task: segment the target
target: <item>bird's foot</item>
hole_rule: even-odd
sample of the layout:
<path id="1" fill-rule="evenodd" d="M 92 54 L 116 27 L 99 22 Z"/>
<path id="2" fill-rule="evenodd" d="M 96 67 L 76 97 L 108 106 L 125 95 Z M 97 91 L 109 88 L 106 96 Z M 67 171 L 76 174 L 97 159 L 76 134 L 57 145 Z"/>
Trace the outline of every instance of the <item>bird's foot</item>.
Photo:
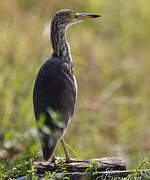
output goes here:
<path id="1" fill-rule="evenodd" d="M 59 159 L 54 155 L 53 155 L 51 159 L 51 162 L 54 163 Z"/>
<path id="2" fill-rule="evenodd" d="M 68 163 L 73 162 L 80 162 L 81 160 L 77 158 L 72 158 L 68 157 L 70 158 L 66 158 L 66 162 Z"/>

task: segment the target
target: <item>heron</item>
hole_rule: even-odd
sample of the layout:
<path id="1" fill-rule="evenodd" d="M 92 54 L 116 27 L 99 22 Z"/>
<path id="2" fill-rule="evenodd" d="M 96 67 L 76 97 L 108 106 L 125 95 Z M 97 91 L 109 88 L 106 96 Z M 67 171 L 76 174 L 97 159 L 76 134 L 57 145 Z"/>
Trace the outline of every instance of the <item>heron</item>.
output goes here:
<path id="1" fill-rule="evenodd" d="M 70 156 L 63 138 L 74 112 L 75 103 L 77 99 L 77 85 L 75 77 L 73 71 L 73 66 L 71 54 L 69 45 L 66 38 L 66 31 L 69 26 L 76 23 L 80 22 L 85 19 L 92 18 L 97 18 L 101 15 L 82 13 L 78 13 L 72 10 L 65 9 L 57 12 L 52 19 L 50 29 L 50 33 L 51 41 L 53 52 L 51 58 L 46 61 L 41 67 L 37 75 L 36 80 L 34 85 L 33 96 L 33 102 L 35 118 L 37 123 L 40 122 L 41 116 L 45 118 L 43 122 L 44 126 L 38 126 L 38 131 L 41 143 L 44 160 L 56 161 L 55 151 L 58 141 L 60 140 L 62 144 L 65 154 L 66 162 L 70 162 L 71 160 Z"/>

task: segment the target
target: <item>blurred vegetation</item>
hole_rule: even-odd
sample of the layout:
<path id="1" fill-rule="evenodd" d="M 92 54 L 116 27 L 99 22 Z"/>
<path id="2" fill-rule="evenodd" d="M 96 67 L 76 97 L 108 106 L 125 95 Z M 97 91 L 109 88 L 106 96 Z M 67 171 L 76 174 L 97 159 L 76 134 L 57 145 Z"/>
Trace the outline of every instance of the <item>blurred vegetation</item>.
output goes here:
<path id="1" fill-rule="evenodd" d="M 49 26 L 51 18 L 58 10 L 67 8 L 82 12 L 88 12 L 102 15 L 102 19 L 89 20 L 74 26 L 68 29 L 68 40 L 70 43 L 76 78 L 78 83 L 78 100 L 76 106 L 76 111 L 73 117 L 72 122 L 65 136 L 67 142 L 81 159 L 85 159 L 108 156 L 123 156 L 127 160 L 129 167 L 135 168 L 139 158 L 145 157 L 150 158 L 150 77 L 149 73 L 150 65 L 150 42 L 149 37 L 150 25 L 149 21 L 150 17 L 149 9 L 150 5 L 150 1 L 142 0 L 127 1 L 119 0 L 121 1 L 111 0 L 107 1 L 101 0 L 72 1 L 66 0 L 57 0 L 53 1 L 47 0 L 39 1 L 41 0 L 1 0 L 0 3 L 0 120 L 0 159 L 5 161 L 15 156 L 19 153 L 29 153 L 41 152 L 39 140 L 37 134 L 32 104 L 32 94 L 34 82 L 38 71 L 40 67 L 51 55 L 52 51 L 49 39 Z M 59 144 L 56 152 L 58 156 L 62 156 L 62 150 Z"/>

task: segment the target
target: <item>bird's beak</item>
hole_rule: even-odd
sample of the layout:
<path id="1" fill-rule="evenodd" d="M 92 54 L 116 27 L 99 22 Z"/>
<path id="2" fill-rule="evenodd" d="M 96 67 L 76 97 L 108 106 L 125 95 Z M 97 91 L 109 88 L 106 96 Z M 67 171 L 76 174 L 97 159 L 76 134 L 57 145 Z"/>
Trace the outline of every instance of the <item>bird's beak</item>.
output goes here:
<path id="1" fill-rule="evenodd" d="M 80 13 L 76 13 L 76 18 L 78 19 L 85 20 L 83 19 L 93 18 L 97 18 L 102 16 L 100 15 L 92 14 Z"/>

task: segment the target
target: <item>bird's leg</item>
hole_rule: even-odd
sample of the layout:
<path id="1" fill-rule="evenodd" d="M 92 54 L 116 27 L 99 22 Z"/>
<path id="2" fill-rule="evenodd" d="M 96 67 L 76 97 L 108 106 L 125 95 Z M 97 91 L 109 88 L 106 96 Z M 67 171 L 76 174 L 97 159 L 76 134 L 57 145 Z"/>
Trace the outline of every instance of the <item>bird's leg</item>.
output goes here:
<path id="1" fill-rule="evenodd" d="M 63 138 L 62 137 L 61 141 L 65 154 L 66 158 L 66 162 L 71 162 L 72 160 L 71 161 L 70 156 L 66 146 Z"/>
<path id="2" fill-rule="evenodd" d="M 51 159 L 51 161 L 52 163 L 56 161 L 57 159 L 55 155 L 54 153 Z"/>
<path id="3" fill-rule="evenodd" d="M 60 140 L 64 150 L 66 158 L 66 162 L 76 162 L 81 161 L 79 159 L 75 158 L 76 159 L 70 158 L 70 156 L 68 150 L 65 143 L 64 139 L 63 138 Z"/>

